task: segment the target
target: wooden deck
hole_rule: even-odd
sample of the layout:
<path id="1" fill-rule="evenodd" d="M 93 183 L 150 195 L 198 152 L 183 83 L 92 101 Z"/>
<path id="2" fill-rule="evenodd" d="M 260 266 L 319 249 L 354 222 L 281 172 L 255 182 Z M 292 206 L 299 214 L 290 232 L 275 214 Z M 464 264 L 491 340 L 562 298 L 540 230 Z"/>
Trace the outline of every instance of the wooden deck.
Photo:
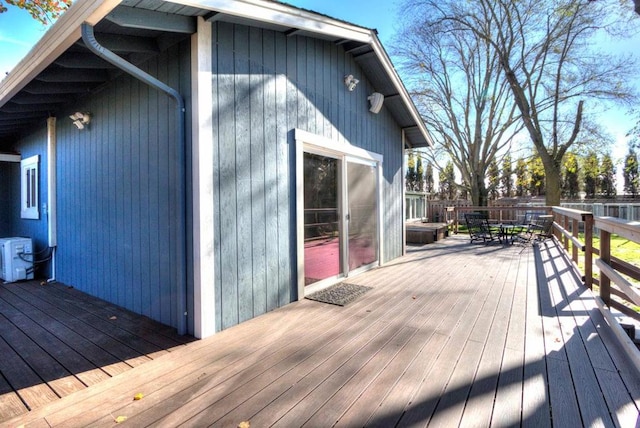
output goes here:
<path id="1" fill-rule="evenodd" d="M 584 289 L 553 242 L 534 247 L 468 244 L 468 237 L 459 235 L 421 247 L 410 247 L 410 254 L 388 265 L 348 280 L 374 288 L 346 308 L 304 300 L 223 331 L 212 338 L 191 343 L 146 363 L 42 406 L 7 422 L 7 426 L 112 426 L 121 415 L 128 426 L 199 426 L 236 427 L 241 421 L 250 421 L 252 427 L 467 426 L 531 426 L 540 427 L 611 426 L 634 427 L 639 425 L 640 376 L 632 367 L 599 312 L 590 292 Z M 137 393 L 145 394 L 141 400 L 133 400 Z"/>
<path id="2" fill-rule="evenodd" d="M 60 284 L 42 284 L 36 281 L 0 285 L 0 421 L 22 414 L 104 381 L 182 347 L 193 338 L 178 336 L 175 330 Z"/>

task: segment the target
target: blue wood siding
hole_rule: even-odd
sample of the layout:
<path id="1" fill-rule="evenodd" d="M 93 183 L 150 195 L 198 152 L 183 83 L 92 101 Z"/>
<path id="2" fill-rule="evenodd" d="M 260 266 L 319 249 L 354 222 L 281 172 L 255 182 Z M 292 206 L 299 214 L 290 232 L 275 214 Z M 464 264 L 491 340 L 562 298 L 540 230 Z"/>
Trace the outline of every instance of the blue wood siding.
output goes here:
<path id="1" fill-rule="evenodd" d="M 367 97 L 374 90 L 350 55 L 336 44 L 303 37 L 288 37 L 281 33 L 225 23 L 216 23 L 213 27 L 213 59 L 214 135 L 216 279 L 216 329 L 223 329 L 288 303 L 296 299 L 296 264 L 295 177 L 293 129 L 298 128 L 339 142 L 348 143 L 384 155 L 382 209 L 385 235 L 383 262 L 398 257 L 402 251 L 402 152 L 401 131 L 385 108 L 377 116 L 369 113 Z M 361 81 L 355 92 L 348 92 L 343 83 L 343 75 L 353 74 Z"/>
<path id="2" fill-rule="evenodd" d="M 0 192 L 4 194 L 0 199 L 0 237 L 15 236 L 31 237 L 35 252 L 43 252 L 41 256 L 46 256 L 45 251 L 48 247 L 47 214 L 45 210 L 48 205 L 47 182 L 47 144 L 46 121 L 43 121 L 41 129 L 24 138 L 16 148 L 23 159 L 39 154 L 39 176 L 38 181 L 39 219 L 21 219 L 21 183 L 20 176 L 21 172 L 20 163 L 0 163 Z M 48 278 L 50 274 L 50 263 L 43 263 L 38 266 L 36 276 L 42 278 Z"/>
<path id="3" fill-rule="evenodd" d="M 73 110 L 92 112 L 92 121 L 87 130 L 77 130 L 66 117 L 71 111 L 60 112 L 58 123 L 58 235 L 57 279 L 62 282 L 171 326 L 177 326 L 176 271 L 175 245 L 185 245 L 185 237 L 176 236 L 175 217 L 177 208 L 173 202 L 178 172 L 174 161 L 176 148 L 175 104 L 173 99 L 124 74 L 98 92 L 79 101 Z M 182 92 L 190 104 L 190 46 L 187 41 L 171 48 L 141 67 L 162 81 Z M 194 328 L 190 319 L 189 330 Z"/>

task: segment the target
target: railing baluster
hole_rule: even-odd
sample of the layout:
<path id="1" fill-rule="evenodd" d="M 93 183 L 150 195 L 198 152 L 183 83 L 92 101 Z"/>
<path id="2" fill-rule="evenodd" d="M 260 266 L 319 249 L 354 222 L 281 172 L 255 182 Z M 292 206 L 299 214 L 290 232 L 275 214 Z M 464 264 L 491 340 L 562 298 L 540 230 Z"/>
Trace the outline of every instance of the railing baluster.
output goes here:
<path id="1" fill-rule="evenodd" d="M 611 232 L 601 229 L 600 232 L 600 259 L 609 266 L 611 262 L 610 245 Z M 609 277 L 605 274 L 601 272 L 600 279 L 600 296 L 605 304 L 608 306 L 610 305 L 610 281 Z"/>
<path id="2" fill-rule="evenodd" d="M 583 214 L 584 226 L 584 230 L 585 250 L 584 254 L 585 284 L 591 290 L 593 286 L 593 224 L 594 226 L 593 214 Z"/>

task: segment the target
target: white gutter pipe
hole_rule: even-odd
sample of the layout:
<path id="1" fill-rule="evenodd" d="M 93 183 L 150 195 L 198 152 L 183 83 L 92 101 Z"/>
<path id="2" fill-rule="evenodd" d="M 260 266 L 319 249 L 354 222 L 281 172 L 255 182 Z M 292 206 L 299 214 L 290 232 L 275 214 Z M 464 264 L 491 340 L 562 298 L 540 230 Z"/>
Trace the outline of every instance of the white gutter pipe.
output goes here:
<path id="1" fill-rule="evenodd" d="M 54 282 L 56 279 L 56 264 L 57 230 L 57 197 L 56 144 L 56 117 L 49 117 L 47 120 L 47 184 L 48 206 L 47 212 L 48 226 L 48 245 L 51 250 L 51 276 L 46 282 Z"/>

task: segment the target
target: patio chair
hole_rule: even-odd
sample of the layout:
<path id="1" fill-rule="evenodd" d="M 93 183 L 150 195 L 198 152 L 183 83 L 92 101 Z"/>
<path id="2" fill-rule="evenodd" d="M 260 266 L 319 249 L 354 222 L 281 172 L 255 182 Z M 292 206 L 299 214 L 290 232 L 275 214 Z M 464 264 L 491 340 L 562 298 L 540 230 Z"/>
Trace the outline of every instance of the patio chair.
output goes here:
<path id="1" fill-rule="evenodd" d="M 525 243 L 540 242 L 552 237 L 552 232 L 554 219 L 552 215 L 539 215 L 529 223 L 526 230 L 521 235 L 519 239 Z"/>
<path id="2" fill-rule="evenodd" d="M 478 213 L 469 213 L 465 215 L 465 220 L 470 237 L 470 243 L 477 241 L 481 241 L 485 243 L 491 242 L 499 238 L 498 234 L 493 232 L 488 222 L 488 220 Z"/>

